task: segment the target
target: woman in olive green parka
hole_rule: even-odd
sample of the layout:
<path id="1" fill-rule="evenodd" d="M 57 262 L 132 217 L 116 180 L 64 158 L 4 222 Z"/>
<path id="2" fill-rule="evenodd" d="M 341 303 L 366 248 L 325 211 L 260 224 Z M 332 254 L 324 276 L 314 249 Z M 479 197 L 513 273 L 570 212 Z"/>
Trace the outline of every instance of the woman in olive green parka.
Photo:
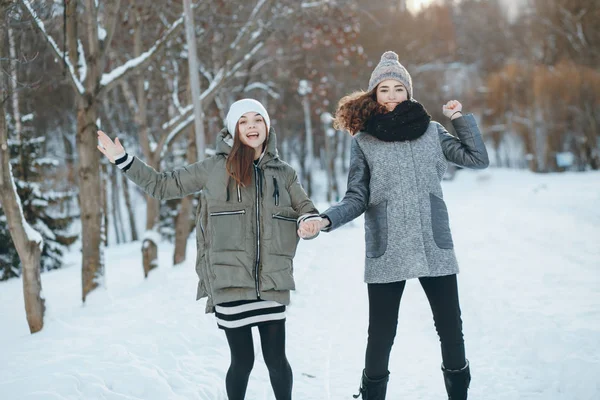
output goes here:
<path id="1" fill-rule="evenodd" d="M 183 197 L 200 191 L 200 201 L 196 224 L 198 250 L 196 268 L 199 278 L 197 299 L 207 297 L 207 312 L 215 312 L 218 326 L 226 332 L 232 358 L 226 381 L 229 399 L 243 399 L 254 358 L 251 326 L 259 326 L 264 358 L 269 369 L 272 385 L 277 399 L 291 399 L 292 373 L 285 355 L 285 309 L 290 300 L 290 290 L 294 290 L 293 261 L 299 237 L 311 238 L 319 234 L 318 212 L 300 184 L 293 168 L 278 158 L 275 132 L 270 126 L 269 114 L 257 100 L 243 98 L 232 105 L 227 116 L 227 127 L 218 134 L 215 155 L 185 167 L 169 172 L 159 173 L 139 159 L 126 153 L 117 138 L 114 143 L 104 132 L 98 131 L 99 150 L 121 169 L 127 177 L 151 196 L 161 200 Z M 302 230 L 298 230 L 297 225 L 301 221 L 307 221 Z"/>

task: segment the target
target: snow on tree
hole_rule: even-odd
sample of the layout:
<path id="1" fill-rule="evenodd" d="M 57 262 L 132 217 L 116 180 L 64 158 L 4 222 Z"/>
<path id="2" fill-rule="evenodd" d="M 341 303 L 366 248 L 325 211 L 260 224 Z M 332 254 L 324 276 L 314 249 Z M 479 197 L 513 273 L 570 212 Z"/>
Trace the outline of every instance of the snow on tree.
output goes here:
<path id="1" fill-rule="evenodd" d="M 59 161 L 53 157 L 45 156 L 43 149 L 45 137 L 33 137 L 32 131 L 25 129 L 22 134 L 21 140 L 8 140 L 11 158 L 10 162 L 18 195 L 21 200 L 24 217 L 36 231 L 41 234 L 45 244 L 41 255 L 40 266 L 42 272 L 62 267 L 62 257 L 69 247 L 77 238 L 78 234 L 70 231 L 71 224 L 79 216 L 75 214 L 69 214 L 71 207 L 66 207 L 66 203 L 75 201 L 76 192 L 72 190 L 55 190 L 52 186 L 54 181 L 53 174 L 60 166 Z M 1 250 L 0 267 L 4 272 L 0 280 L 21 275 L 21 264 L 11 238 L 6 236 L 7 228 L 7 222 L 4 213 L 0 209 L 0 237 L 5 238 L 0 246 Z"/>

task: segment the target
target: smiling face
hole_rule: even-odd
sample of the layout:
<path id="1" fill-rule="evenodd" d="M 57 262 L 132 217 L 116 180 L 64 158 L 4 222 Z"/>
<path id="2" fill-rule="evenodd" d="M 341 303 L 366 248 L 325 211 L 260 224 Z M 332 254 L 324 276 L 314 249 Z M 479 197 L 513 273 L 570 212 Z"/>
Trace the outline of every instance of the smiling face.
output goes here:
<path id="1" fill-rule="evenodd" d="M 255 112 L 249 112 L 242 115 L 238 121 L 239 138 L 243 144 L 255 149 L 257 151 L 262 151 L 262 146 L 266 139 L 267 133 L 265 120 L 261 115 Z"/>
<path id="2" fill-rule="evenodd" d="M 408 94 L 406 89 L 402 83 L 396 80 L 390 79 L 381 82 L 377 87 L 376 92 L 376 99 L 378 103 L 386 107 L 387 111 L 392 111 L 400 103 L 404 101 L 408 100 Z"/>

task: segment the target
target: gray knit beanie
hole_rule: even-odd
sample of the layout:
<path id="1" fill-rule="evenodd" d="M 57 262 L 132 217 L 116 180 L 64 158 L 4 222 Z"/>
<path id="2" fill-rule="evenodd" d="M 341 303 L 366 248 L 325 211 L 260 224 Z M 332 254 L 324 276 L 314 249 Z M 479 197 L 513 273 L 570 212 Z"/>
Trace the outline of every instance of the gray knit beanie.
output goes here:
<path id="1" fill-rule="evenodd" d="M 380 83 L 385 80 L 390 79 L 398 80 L 400 82 L 405 86 L 408 93 L 409 99 L 413 99 L 412 80 L 410 75 L 403 65 L 400 65 L 398 55 L 392 51 L 386 51 L 382 56 L 380 61 L 372 73 L 369 81 L 368 92 L 372 90 Z"/>

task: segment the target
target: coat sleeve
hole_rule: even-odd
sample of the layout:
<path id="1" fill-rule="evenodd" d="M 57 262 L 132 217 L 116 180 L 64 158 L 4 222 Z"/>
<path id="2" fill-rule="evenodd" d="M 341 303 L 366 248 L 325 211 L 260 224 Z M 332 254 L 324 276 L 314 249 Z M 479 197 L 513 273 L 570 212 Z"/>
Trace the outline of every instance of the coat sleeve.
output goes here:
<path id="1" fill-rule="evenodd" d="M 366 158 L 356 139 L 353 139 L 351 146 L 350 166 L 347 184 L 347 189 L 343 199 L 337 204 L 331 207 L 322 214 L 322 216 L 328 218 L 331 224 L 323 231 L 328 232 L 334 230 L 358 217 L 365 212 L 368 206 L 369 199 L 370 171 Z"/>
<path id="2" fill-rule="evenodd" d="M 205 185 L 210 172 L 210 166 L 214 164 L 212 158 L 208 158 L 190 165 L 168 172 L 158 172 L 135 156 L 130 167 L 124 172 L 128 178 L 150 196 L 161 200 L 165 200 L 177 198 L 182 198 L 190 194 L 201 191 Z"/>
<path id="3" fill-rule="evenodd" d="M 480 131 L 472 114 L 469 114 L 452 120 L 453 126 L 458 136 L 458 138 L 450 134 L 441 124 L 437 123 L 438 132 L 443 154 L 447 160 L 459 166 L 468 168 L 479 169 L 483 169 L 489 167 L 489 161 L 487 151 Z"/>
<path id="4" fill-rule="evenodd" d="M 300 183 L 297 175 L 295 171 L 290 167 L 291 172 L 290 177 L 287 183 L 286 188 L 287 189 L 291 199 L 292 208 L 300 215 L 309 214 L 318 214 L 318 211 Z"/>

